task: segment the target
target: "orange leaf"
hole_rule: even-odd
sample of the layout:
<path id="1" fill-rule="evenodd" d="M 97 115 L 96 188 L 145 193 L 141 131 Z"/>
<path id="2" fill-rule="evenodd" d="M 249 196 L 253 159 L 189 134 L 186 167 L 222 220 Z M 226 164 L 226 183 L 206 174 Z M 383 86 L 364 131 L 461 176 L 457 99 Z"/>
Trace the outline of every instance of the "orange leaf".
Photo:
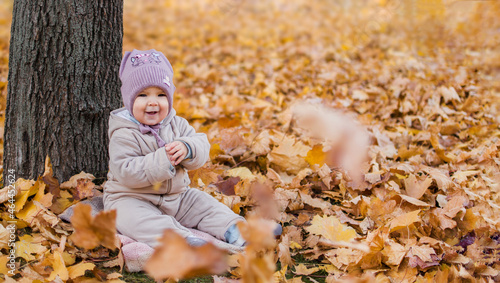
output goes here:
<path id="1" fill-rule="evenodd" d="M 172 278 L 180 279 L 200 276 L 208 274 L 219 274 L 226 271 L 226 252 L 217 248 L 213 244 L 209 243 L 199 247 L 191 247 L 182 236 L 171 230 L 166 230 L 160 240 L 160 244 L 155 250 L 150 259 L 146 262 L 145 271 L 157 280 L 161 279 Z"/>
<path id="2" fill-rule="evenodd" d="M 103 211 L 99 213 L 94 217 L 91 216 L 91 209 L 90 205 L 78 203 L 74 208 L 74 213 L 71 219 L 75 231 L 71 238 L 77 246 L 87 249 L 92 249 L 100 245 L 110 249 L 115 249 L 116 247 L 115 243 L 116 227 L 115 225 L 116 221 L 116 210 L 107 211 Z"/>

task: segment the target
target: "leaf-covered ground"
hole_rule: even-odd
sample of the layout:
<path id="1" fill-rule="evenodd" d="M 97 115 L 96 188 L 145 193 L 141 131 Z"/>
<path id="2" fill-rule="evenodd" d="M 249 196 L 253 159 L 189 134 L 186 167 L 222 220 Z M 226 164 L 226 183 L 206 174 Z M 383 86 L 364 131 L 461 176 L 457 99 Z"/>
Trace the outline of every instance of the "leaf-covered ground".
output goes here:
<path id="1" fill-rule="evenodd" d="M 174 106 L 180 116 L 187 118 L 194 127 L 207 134 L 211 143 L 211 161 L 204 168 L 191 172 L 192 185 L 208 192 L 237 212 L 251 220 L 244 234 L 256 241 L 250 243 L 244 256 L 231 256 L 224 277 L 213 277 L 216 282 L 232 278 L 250 282 L 286 281 L 303 282 L 346 280 L 397 282 L 499 281 L 500 231 L 500 128 L 500 5 L 498 1 L 392 0 L 368 1 L 242 1 L 130 1 L 125 1 L 124 24 L 124 50 L 155 48 L 164 52 L 173 64 L 177 89 Z M 119 281 L 117 272 L 121 258 L 112 241 L 101 238 L 89 243 L 90 235 L 84 236 L 54 216 L 68 206 L 95 193 L 91 176 L 83 174 L 70 180 L 53 180 L 48 163 L 46 174 L 37 181 L 18 181 L 20 190 L 16 198 L 18 271 L 25 282 L 60 278 L 81 282 L 95 278 Z M 0 81 L 2 120 L 5 107 L 10 7 L 9 2 L 2 2 L 0 13 Z M 284 234 L 276 243 L 267 235 L 263 218 L 270 218 L 283 224 Z M 2 249 L 0 273 L 6 273 L 8 231 L 2 228 L 0 242 Z M 198 253 L 200 258 L 211 258 L 212 252 L 186 248 L 186 253 Z M 89 245 L 102 245 L 89 251 L 80 248 L 83 240 Z M 2 207 L 2 225 L 7 228 L 7 210 Z M 97 218 L 83 224 L 101 231 L 93 223 Z"/>

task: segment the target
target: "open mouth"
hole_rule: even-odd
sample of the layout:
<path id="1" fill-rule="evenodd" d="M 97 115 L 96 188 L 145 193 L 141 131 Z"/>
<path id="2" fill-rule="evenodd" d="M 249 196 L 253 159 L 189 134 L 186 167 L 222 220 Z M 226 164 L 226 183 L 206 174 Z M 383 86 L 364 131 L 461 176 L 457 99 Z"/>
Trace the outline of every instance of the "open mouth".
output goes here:
<path id="1" fill-rule="evenodd" d="M 155 115 L 159 112 L 157 111 L 146 111 L 146 114 L 149 115 Z"/>

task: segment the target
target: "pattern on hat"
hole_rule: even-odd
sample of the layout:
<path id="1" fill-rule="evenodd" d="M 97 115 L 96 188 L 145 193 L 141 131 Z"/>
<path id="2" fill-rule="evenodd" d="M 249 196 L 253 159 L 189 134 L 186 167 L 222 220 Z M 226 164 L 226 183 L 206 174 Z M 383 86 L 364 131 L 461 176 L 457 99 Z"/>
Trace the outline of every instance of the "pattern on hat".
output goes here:
<path id="1" fill-rule="evenodd" d="M 133 65 L 134 67 L 142 65 L 146 63 L 153 63 L 160 64 L 161 60 L 160 61 L 160 56 L 159 54 L 155 52 L 150 52 L 152 53 L 148 53 L 138 54 L 130 58 L 132 63 L 132 67 Z"/>

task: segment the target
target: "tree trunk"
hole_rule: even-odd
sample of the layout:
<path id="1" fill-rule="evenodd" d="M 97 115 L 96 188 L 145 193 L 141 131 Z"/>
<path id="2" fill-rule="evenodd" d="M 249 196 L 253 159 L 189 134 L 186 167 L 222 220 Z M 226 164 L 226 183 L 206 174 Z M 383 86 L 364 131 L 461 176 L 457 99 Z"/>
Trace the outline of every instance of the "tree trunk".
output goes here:
<path id="1" fill-rule="evenodd" d="M 15 169 L 16 178 L 35 178 L 44 172 L 44 160 L 47 155 L 51 158 L 55 177 L 62 181 L 68 180 L 71 175 L 84 171 L 99 176 L 106 176 L 108 163 L 108 140 L 107 133 L 109 112 L 121 105 L 118 71 L 122 54 L 123 16 L 123 0 L 72 1 L 62 0 L 16 0 L 14 4 L 9 57 L 8 94 L 6 113 L 4 159 L 3 163 L 4 175 L 10 170 Z"/>

